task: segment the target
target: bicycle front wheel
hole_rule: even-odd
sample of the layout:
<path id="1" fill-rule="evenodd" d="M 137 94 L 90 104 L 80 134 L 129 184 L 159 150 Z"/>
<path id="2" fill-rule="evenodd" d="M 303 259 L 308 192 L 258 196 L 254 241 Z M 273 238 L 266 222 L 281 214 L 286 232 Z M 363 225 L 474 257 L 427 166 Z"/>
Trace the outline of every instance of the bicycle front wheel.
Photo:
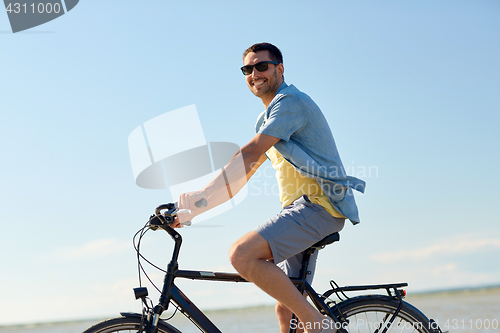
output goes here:
<path id="1" fill-rule="evenodd" d="M 435 323 L 431 322 L 424 314 L 410 304 L 403 302 L 402 308 L 392 322 L 390 322 L 400 303 L 399 301 L 385 296 L 375 296 L 363 296 L 352 298 L 331 307 L 336 317 L 342 322 L 342 326 L 349 332 L 357 332 L 361 333 L 376 332 L 382 332 L 387 328 L 386 332 L 411 333 L 433 333 L 440 331 L 434 327 Z"/>
<path id="2" fill-rule="evenodd" d="M 122 317 L 106 320 L 95 325 L 84 331 L 83 333 L 132 333 L 143 332 L 139 329 L 142 327 L 142 322 L 141 317 L 137 317 Z M 168 324 L 160 322 L 158 325 L 158 333 L 181 333 L 176 328 Z"/>

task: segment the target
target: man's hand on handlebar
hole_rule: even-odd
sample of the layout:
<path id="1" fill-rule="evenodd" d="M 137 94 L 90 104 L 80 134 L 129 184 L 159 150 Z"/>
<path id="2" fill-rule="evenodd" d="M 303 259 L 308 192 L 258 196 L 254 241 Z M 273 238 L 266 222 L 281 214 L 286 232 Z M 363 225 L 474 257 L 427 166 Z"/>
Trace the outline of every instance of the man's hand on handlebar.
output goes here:
<path id="1" fill-rule="evenodd" d="M 171 227 L 176 228 L 180 228 L 184 226 L 180 224 L 185 223 L 192 220 L 193 218 L 207 210 L 207 202 L 203 195 L 203 193 L 199 192 L 190 192 L 188 193 L 184 193 L 179 196 L 178 204 L 177 205 L 179 210 L 186 209 L 191 210 L 191 213 L 185 212 L 179 212 L 176 217 L 173 224 L 171 224 Z"/>

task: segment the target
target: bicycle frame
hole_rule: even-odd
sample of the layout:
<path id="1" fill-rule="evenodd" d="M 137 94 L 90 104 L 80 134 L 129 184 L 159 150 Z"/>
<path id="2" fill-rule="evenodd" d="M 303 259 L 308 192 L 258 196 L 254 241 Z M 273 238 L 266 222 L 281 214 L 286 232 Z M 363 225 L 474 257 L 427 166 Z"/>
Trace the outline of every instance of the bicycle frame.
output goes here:
<path id="1" fill-rule="evenodd" d="M 210 320 L 174 283 L 175 278 L 184 278 L 194 280 L 204 280 L 228 282 L 249 282 L 238 274 L 232 273 L 204 271 L 182 270 L 178 270 L 178 258 L 182 241 L 181 235 L 175 230 L 166 224 L 162 224 L 161 228 L 165 230 L 175 242 L 171 260 L 167 266 L 162 292 L 158 304 L 153 308 L 151 324 L 148 328 L 147 332 L 156 332 L 156 328 L 161 314 L 168 309 L 169 304 L 172 300 L 182 312 L 202 330 L 207 333 L 222 333 Z M 334 321 L 338 328 L 338 332 L 344 333 L 348 333 L 336 317 L 332 314 L 333 309 L 326 305 L 324 300 L 334 293 L 346 291 L 355 291 L 377 289 L 386 289 L 389 295 L 392 296 L 390 290 L 394 290 L 394 294 L 399 300 L 401 305 L 391 318 L 391 322 L 397 315 L 403 304 L 400 292 L 397 288 L 407 286 L 406 283 L 379 285 L 370 285 L 332 288 L 320 296 L 306 280 L 307 275 L 311 273 L 307 269 L 310 257 L 314 251 L 322 247 L 313 246 L 307 250 L 304 255 L 300 272 L 299 277 L 290 279 L 300 292 L 308 295 L 311 300 L 318 310 L 324 314 L 328 315 Z M 295 333 L 296 329 L 290 328 L 289 333 Z M 291 319 L 296 319 L 295 314 Z M 134 315 L 132 314 L 122 314 L 125 315 Z"/>

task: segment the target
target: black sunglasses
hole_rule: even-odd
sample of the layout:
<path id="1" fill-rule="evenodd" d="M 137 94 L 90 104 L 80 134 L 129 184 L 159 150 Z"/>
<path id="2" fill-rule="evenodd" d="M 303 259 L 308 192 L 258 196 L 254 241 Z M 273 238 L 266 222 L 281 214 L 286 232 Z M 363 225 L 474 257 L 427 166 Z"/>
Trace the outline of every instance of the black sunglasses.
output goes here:
<path id="1" fill-rule="evenodd" d="M 253 70 L 253 68 L 257 69 L 257 71 L 262 72 L 266 71 L 268 68 L 268 64 L 273 64 L 277 65 L 280 63 L 273 61 L 261 61 L 263 62 L 259 62 L 254 65 L 248 65 L 241 67 L 241 70 L 244 75 L 248 75 L 252 74 Z"/>

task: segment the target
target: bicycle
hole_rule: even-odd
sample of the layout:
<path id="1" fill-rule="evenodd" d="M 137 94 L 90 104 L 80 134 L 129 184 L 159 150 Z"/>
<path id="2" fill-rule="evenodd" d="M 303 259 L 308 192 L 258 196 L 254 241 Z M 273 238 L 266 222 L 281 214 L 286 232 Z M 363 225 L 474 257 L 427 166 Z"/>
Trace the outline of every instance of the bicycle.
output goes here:
<path id="1" fill-rule="evenodd" d="M 301 293 L 306 293 L 318 311 L 329 318 L 328 325 L 333 325 L 340 333 L 357 332 L 372 332 L 383 333 L 395 331 L 400 332 L 442 333 L 436 322 L 428 318 L 419 310 L 403 300 L 406 293 L 401 287 L 407 287 L 408 283 L 398 283 L 339 287 L 333 280 L 329 281 L 332 288 L 319 295 L 306 280 L 308 264 L 311 254 L 341 239 L 340 235 L 334 232 L 305 251 L 299 277 L 290 279 Z M 183 237 L 170 225 L 177 214 L 187 210 L 178 210 L 175 203 L 159 205 L 146 224 L 134 237 L 134 246 L 137 252 L 140 278 L 141 270 L 146 274 L 139 259 L 147 260 L 140 253 L 140 241 L 147 230 L 164 229 L 175 242 L 171 260 L 166 269 L 163 286 L 158 304 L 153 307 L 146 287 L 134 288 L 135 297 L 142 300 L 143 308 L 142 313 L 130 313 L 122 312 L 120 317 L 103 321 L 87 329 L 84 333 L 140 332 L 149 333 L 179 333 L 181 332 L 159 316 L 168 309 L 171 303 L 203 332 L 210 333 L 222 333 L 205 315 L 174 283 L 176 278 L 184 278 L 194 280 L 203 280 L 233 282 L 248 282 L 238 274 L 232 273 L 182 270 L 178 269 L 178 259 Z M 378 294 L 349 297 L 344 293 L 351 291 L 385 290 L 387 295 Z M 300 324 L 293 314 L 289 332 L 295 333 Z M 334 293 L 341 302 L 329 299 Z M 201 199 L 196 205 L 206 205 Z M 139 240 L 136 245 L 135 238 L 139 234 Z M 327 325 L 326 321 L 321 325 Z"/>

